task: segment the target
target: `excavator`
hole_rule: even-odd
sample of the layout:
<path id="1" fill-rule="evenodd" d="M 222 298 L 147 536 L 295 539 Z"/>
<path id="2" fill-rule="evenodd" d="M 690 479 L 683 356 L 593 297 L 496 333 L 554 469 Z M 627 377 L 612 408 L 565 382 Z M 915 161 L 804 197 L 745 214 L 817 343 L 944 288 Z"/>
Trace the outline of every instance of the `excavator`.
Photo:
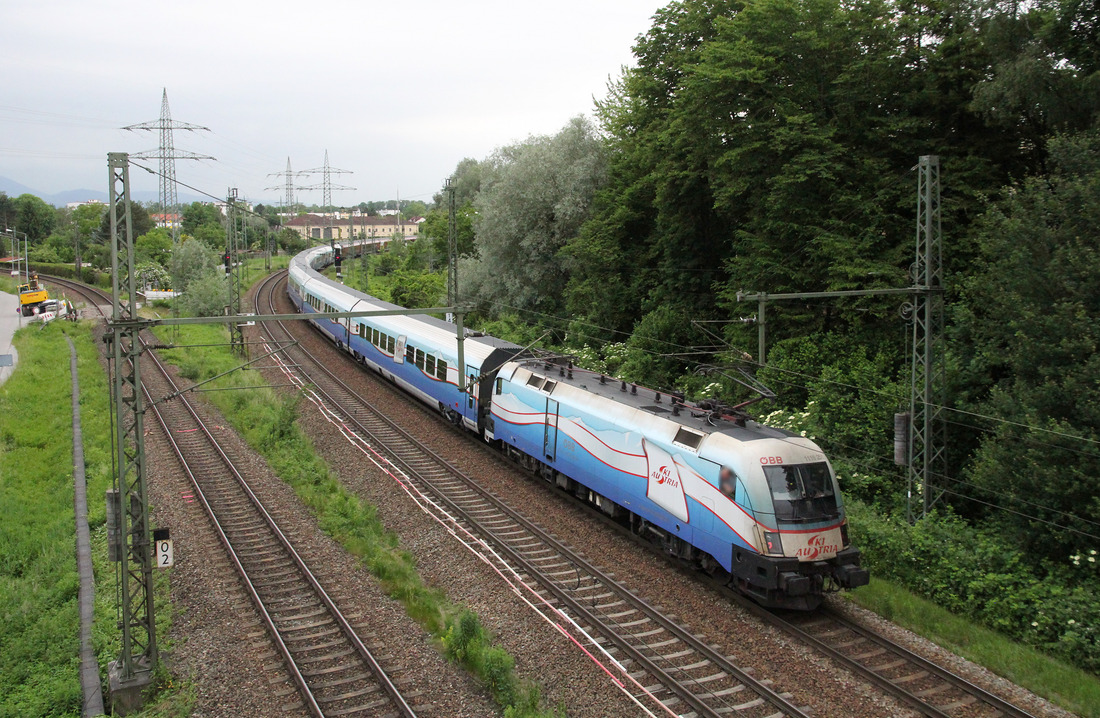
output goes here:
<path id="1" fill-rule="evenodd" d="M 39 282 L 37 274 L 30 274 L 26 284 L 19 285 L 20 313 L 26 317 L 37 315 L 41 310 L 42 304 L 48 300 L 49 296 L 47 291 Z"/>

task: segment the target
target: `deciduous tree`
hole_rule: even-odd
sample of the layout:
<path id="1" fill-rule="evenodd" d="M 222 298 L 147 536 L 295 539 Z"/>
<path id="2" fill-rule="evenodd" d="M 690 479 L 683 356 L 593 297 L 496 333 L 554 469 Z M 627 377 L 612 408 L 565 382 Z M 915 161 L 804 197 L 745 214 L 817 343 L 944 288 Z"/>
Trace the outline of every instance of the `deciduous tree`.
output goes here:
<path id="1" fill-rule="evenodd" d="M 477 300 L 496 310 L 503 305 L 559 313 L 563 307 L 562 295 L 567 276 L 557 253 L 576 235 L 589 215 L 590 203 L 606 176 L 606 157 L 604 145 L 592 123 L 578 116 L 553 137 L 534 137 L 519 144 L 501 148 L 482 164 L 481 190 L 475 201 L 477 262 L 466 262 L 460 280 L 460 296 Z"/>

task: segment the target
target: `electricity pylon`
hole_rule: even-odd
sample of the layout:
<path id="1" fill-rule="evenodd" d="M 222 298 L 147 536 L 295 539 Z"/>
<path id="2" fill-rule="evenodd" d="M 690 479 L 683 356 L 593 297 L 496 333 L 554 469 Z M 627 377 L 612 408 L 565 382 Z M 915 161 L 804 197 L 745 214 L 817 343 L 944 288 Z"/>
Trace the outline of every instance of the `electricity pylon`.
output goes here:
<path id="1" fill-rule="evenodd" d="M 323 167 L 305 170 L 305 174 L 323 174 L 322 184 L 306 186 L 298 188 L 304 190 L 314 190 L 321 189 L 323 193 L 323 201 L 322 205 L 325 218 L 324 233 L 330 241 L 330 246 L 334 246 L 334 234 L 332 228 L 332 212 L 323 208 L 332 208 L 332 202 L 331 195 L 333 190 L 344 190 L 353 191 L 357 188 L 339 185 L 332 185 L 331 174 L 351 174 L 353 171 L 334 168 L 330 167 L 328 151 L 326 149 Z"/>
<path id="2" fill-rule="evenodd" d="M 285 184 L 280 186 L 279 185 L 266 188 L 264 191 L 269 191 L 284 190 L 284 208 L 287 213 L 293 212 L 292 207 L 296 204 L 294 177 L 308 176 L 309 172 L 303 171 L 296 172 L 292 171 L 290 158 L 288 156 L 286 170 L 282 172 L 270 173 L 267 177 L 281 177 L 285 178 Z M 326 165 L 327 163 L 327 154 L 326 156 Z"/>
<path id="3" fill-rule="evenodd" d="M 179 214 L 175 164 L 175 159 L 214 160 L 214 157 L 181 150 L 177 151 L 174 145 L 174 130 L 197 131 L 195 130 L 210 131 L 208 127 L 172 120 L 167 95 L 165 87 L 162 96 L 161 114 L 159 119 L 127 126 L 122 128 L 126 130 L 156 130 L 160 132 L 160 145 L 158 149 L 131 154 L 130 159 L 159 159 L 159 168 L 160 182 L 158 198 L 174 243 L 179 241 L 179 223 L 173 221 L 172 216 Z"/>

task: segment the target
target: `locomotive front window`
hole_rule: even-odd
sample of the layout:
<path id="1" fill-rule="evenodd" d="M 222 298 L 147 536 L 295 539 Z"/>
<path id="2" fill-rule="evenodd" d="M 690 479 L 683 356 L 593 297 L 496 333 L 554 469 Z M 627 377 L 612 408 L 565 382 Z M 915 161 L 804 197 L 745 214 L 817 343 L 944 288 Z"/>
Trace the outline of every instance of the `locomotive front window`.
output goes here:
<path id="1" fill-rule="evenodd" d="M 764 466 L 763 470 L 772 495 L 777 519 L 782 521 L 801 522 L 828 520 L 839 516 L 839 511 L 828 466 L 824 461 L 810 464 L 794 465 L 774 465 Z"/>

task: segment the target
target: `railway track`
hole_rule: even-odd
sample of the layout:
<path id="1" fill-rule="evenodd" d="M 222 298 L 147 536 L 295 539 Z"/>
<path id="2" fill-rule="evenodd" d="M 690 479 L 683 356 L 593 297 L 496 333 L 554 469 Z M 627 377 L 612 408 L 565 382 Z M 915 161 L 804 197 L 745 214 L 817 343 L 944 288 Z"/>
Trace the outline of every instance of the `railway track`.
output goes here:
<path id="1" fill-rule="evenodd" d="M 726 586 L 710 582 L 723 594 L 755 615 L 840 664 L 919 714 L 933 718 L 958 718 L 974 716 L 1007 716 L 1011 718 L 1033 718 L 1030 713 L 949 670 L 921 656 L 874 630 L 855 622 L 826 607 L 809 615 L 785 615 L 764 609 Z M 613 527 L 639 544 L 652 547 L 600 512 L 578 501 L 593 517 Z M 662 553 L 662 557 L 674 561 Z"/>
<path id="2" fill-rule="evenodd" d="M 412 708 L 284 534 L 184 394 L 163 403 L 155 398 L 175 393 L 180 389 L 154 352 L 144 353 L 155 372 L 144 372 L 143 384 L 149 409 L 160 424 L 228 554 L 301 695 L 304 706 L 313 715 L 320 717 L 351 716 L 417 716 Z M 57 282 L 100 303 L 103 295 L 96 290 L 62 280 Z"/>
<path id="3" fill-rule="evenodd" d="M 306 366 L 317 368 L 310 376 L 334 405 L 343 406 L 348 419 L 372 441 L 387 448 L 395 462 L 411 475 L 419 477 L 467 517 L 468 523 L 510 549 L 505 553 L 543 586 L 549 596 L 565 605 L 577 600 L 591 604 L 593 613 L 578 612 L 588 626 L 608 639 L 626 664 L 639 669 L 635 675 L 668 680 L 650 686 L 668 707 L 688 708 L 697 715 L 728 714 L 744 705 L 737 713 L 766 705 L 788 715 L 800 715 L 796 707 L 772 703 L 758 693 L 755 707 L 727 701 L 719 707 L 705 704 L 715 694 L 734 689 L 721 697 L 746 695 L 754 678 L 740 683 L 738 668 L 700 640 L 696 649 L 680 648 L 682 628 L 621 586 L 509 507 L 484 494 L 474 482 L 379 414 L 340 381 L 322 362 L 296 347 Z M 812 614 L 791 616 L 768 611 L 718 583 L 709 584 L 756 616 L 822 653 L 921 715 L 937 718 L 988 716 L 1031 718 L 1031 714 L 947 669 L 916 654 L 879 633 L 826 608 Z M 595 518 L 616 529 L 640 545 L 649 546 L 606 516 L 578 502 Z M 273 294 L 286 276 L 282 273 L 270 276 L 261 287 L 272 309 Z M 701 687 L 719 685 L 724 687 L 701 691 Z M 634 656 L 635 649 L 644 654 L 640 659 Z M 699 696 L 684 699 L 683 693 Z M 282 325 L 277 330 L 290 335 Z M 616 632 L 624 624 L 635 624 Z"/>
<path id="4" fill-rule="evenodd" d="M 540 597 L 577 619 L 585 633 L 596 636 L 643 690 L 634 695 L 639 701 L 652 697 L 660 714 L 688 716 L 806 716 L 805 711 L 792 702 L 790 695 L 773 689 L 769 681 L 758 679 L 656 607 L 647 602 L 533 522 L 481 488 L 478 483 L 404 431 L 347 386 L 325 364 L 298 345 L 283 350 L 290 363 L 306 370 L 313 389 L 322 395 L 331 408 L 341 412 L 344 425 L 384 452 L 389 460 L 467 527 L 492 545 L 499 560 L 519 570 L 523 578 L 537 584 Z M 285 275 L 273 275 L 258 290 L 257 301 L 274 313 L 274 297 Z M 274 343 L 291 334 L 284 325 L 267 322 L 262 329 Z"/>
<path id="5" fill-rule="evenodd" d="M 925 716 L 936 718 L 953 718 L 983 716 L 1006 716 L 1012 718 L 1032 718 L 1031 714 L 991 693 L 947 669 L 915 653 L 880 634 L 828 608 L 824 608 L 810 615 L 792 617 L 773 614 L 738 596 L 737 600 L 752 612 L 887 691 L 905 705 Z"/>

